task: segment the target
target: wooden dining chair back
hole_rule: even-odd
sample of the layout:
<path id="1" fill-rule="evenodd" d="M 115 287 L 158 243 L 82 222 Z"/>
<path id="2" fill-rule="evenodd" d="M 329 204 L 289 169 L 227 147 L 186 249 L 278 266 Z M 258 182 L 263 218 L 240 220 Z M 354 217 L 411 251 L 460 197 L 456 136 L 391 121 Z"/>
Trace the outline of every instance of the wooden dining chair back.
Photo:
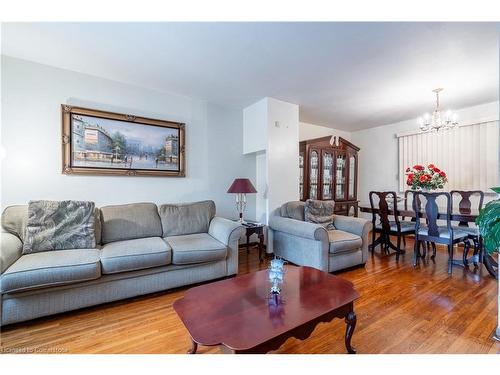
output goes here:
<path id="1" fill-rule="evenodd" d="M 384 192 L 370 191 L 369 196 L 370 203 L 372 210 L 372 222 L 374 229 L 377 225 L 376 221 L 377 215 L 374 210 L 378 208 L 378 214 L 380 221 L 380 225 L 383 230 L 389 232 L 391 224 L 390 223 L 389 216 L 394 216 L 396 222 L 400 222 L 397 213 L 397 197 L 395 192 Z M 392 207 L 389 207 L 389 202 L 388 204 L 387 198 L 392 198 L 393 202 Z M 377 207 L 374 201 L 374 196 L 378 197 Z"/>
<path id="2" fill-rule="evenodd" d="M 476 197 L 478 198 L 476 207 L 478 212 L 482 209 L 484 198 L 484 192 L 479 190 L 464 191 L 460 190 L 450 190 L 452 208 L 452 212 L 455 212 L 454 207 L 454 197 L 460 198 L 458 205 L 458 211 L 461 213 L 470 213 L 472 208 L 471 197 Z M 478 263 L 483 262 L 482 240 L 477 227 L 469 227 L 469 223 L 465 221 L 459 221 L 457 228 L 463 230 L 468 233 L 469 237 L 473 242 L 474 248 L 473 256 L 472 260 L 475 266 L 478 266 Z M 464 250 L 463 257 L 463 261 L 466 265 L 469 263 L 468 252 Z"/>
<path id="3" fill-rule="evenodd" d="M 478 201 L 477 206 L 478 211 L 482 209 L 484 198 L 484 192 L 479 190 L 467 191 L 455 190 L 450 191 L 451 198 L 452 212 L 454 204 L 453 199 L 455 197 L 459 197 L 460 201 L 459 200 L 458 207 L 460 212 L 470 212 L 472 207 L 471 197 L 476 196 L 478 197 Z M 459 226 L 468 226 L 468 222 L 459 222 Z"/>
<path id="4" fill-rule="evenodd" d="M 437 243 L 447 245 L 449 257 L 448 262 L 448 272 L 452 274 L 453 256 L 453 245 L 464 240 L 465 250 L 468 250 L 469 243 L 467 233 L 460 230 L 455 230 L 452 228 L 451 217 L 452 209 L 450 193 L 444 192 L 415 192 L 414 196 L 413 207 L 416 218 L 415 236 L 414 259 L 414 266 L 417 266 L 418 257 L 420 257 L 420 247 L 424 246 L 425 242 Z M 437 200 L 444 198 L 445 206 L 441 208 L 441 213 Z M 439 225 L 438 220 L 446 221 L 446 225 Z M 427 223 L 422 226 L 421 219 L 425 217 Z M 420 203 L 420 207 L 417 199 Z"/>
<path id="5" fill-rule="evenodd" d="M 426 192 L 414 192 L 413 209 L 415 213 L 416 221 L 416 232 L 419 237 L 425 237 L 425 240 L 438 243 L 449 243 L 443 236 L 446 235 L 450 238 L 452 237 L 451 218 L 451 198 L 449 193 L 445 192 L 428 193 Z M 438 218 L 440 214 L 437 199 L 440 197 L 444 197 L 446 202 L 445 213 L 446 226 L 438 226 Z M 426 218 L 426 225 L 423 227 L 426 228 L 426 236 L 421 235 L 419 231 L 422 226 L 421 219 Z"/>
<path id="6" fill-rule="evenodd" d="M 372 231 L 372 243 L 370 248 L 373 252 L 376 245 L 380 244 L 382 249 L 388 252 L 390 248 L 396 251 L 396 259 L 399 260 L 399 255 L 403 252 L 401 248 L 401 239 L 404 238 L 404 235 L 414 233 L 414 225 L 408 222 L 401 222 L 398 215 L 397 202 L 397 196 L 395 192 L 391 191 L 383 192 L 371 191 L 369 194 L 370 206 L 371 204 L 373 230 Z M 390 235 L 394 235 L 397 236 L 397 246 L 393 245 L 390 239 Z M 392 206 L 389 204 L 388 199 L 392 199 Z M 375 239 L 377 233 L 381 234 L 379 238 Z M 377 223 L 377 212 L 380 222 L 381 223 Z M 376 196 L 378 198 L 378 202 L 374 201 Z M 392 216 L 394 219 L 390 220 Z"/>
<path id="7" fill-rule="evenodd" d="M 404 193 L 404 210 L 406 211 L 411 210 L 413 205 L 413 201 L 415 200 L 415 195 L 413 194 L 417 191 L 411 190 L 406 190 Z M 410 207 L 409 202 L 409 198 L 410 194 L 412 197 L 412 204 Z M 410 221 L 414 222 L 416 220 L 415 217 L 411 217 L 410 220 Z M 406 218 L 404 215 L 400 218 L 403 220 L 407 219 Z M 420 207 L 420 203 L 421 202 L 417 201 L 418 206 Z"/>

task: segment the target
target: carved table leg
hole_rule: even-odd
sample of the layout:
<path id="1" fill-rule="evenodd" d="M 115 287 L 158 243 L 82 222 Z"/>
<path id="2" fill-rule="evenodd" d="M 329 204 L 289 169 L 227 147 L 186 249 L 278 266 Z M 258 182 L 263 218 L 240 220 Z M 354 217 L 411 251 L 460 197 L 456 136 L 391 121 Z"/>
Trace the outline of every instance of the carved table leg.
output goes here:
<path id="1" fill-rule="evenodd" d="M 190 349 L 188 350 L 187 354 L 196 354 L 197 350 L 198 344 L 192 340 L 192 345 Z"/>
<path id="2" fill-rule="evenodd" d="M 345 342 L 346 348 L 349 354 L 356 354 L 356 350 L 355 348 L 351 346 L 351 341 L 352 337 L 356 324 L 357 319 L 355 314 L 353 310 L 352 310 L 350 311 L 349 311 L 345 318 L 345 320 L 347 327 L 346 326 Z"/>

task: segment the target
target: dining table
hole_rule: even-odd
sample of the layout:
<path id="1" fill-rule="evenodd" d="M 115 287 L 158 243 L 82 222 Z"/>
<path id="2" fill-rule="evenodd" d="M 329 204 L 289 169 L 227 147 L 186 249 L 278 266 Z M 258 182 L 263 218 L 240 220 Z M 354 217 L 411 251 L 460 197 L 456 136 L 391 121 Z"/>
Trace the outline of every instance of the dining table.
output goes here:
<path id="1" fill-rule="evenodd" d="M 474 223 L 479 214 L 479 209 L 460 207 L 452 207 L 451 213 L 450 217 L 451 221 L 458 221 L 461 225 L 468 226 L 468 223 Z M 403 202 L 399 202 L 403 207 L 397 207 L 396 214 L 400 217 L 416 218 L 417 214 L 413 209 L 405 208 Z M 359 205 L 359 211 L 367 213 L 374 213 L 379 214 L 380 211 L 378 207 L 372 208 L 369 203 L 363 203 Z M 438 207 L 438 219 L 447 220 L 448 213 L 446 207 Z M 473 256 L 474 264 L 482 263 L 481 256 L 483 254 L 477 254 Z M 463 267 L 465 264 L 461 261 L 455 259 L 451 261 L 453 265 Z M 382 242 L 382 235 L 369 247 L 373 248 Z M 420 218 L 426 218 L 425 208 L 422 208 L 418 213 Z M 395 250 L 398 248 L 388 239 L 388 246 Z M 394 212 L 393 207 L 389 207 L 389 212 Z"/>
<path id="2" fill-rule="evenodd" d="M 468 208 L 452 207 L 452 210 L 450 218 L 452 221 L 456 221 L 464 223 L 474 223 L 476 219 L 479 215 L 479 209 L 475 208 Z M 416 213 L 413 209 L 401 207 L 398 207 L 396 212 L 399 217 L 405 217 L 414 218 L 416 217 Z M 371 205 L 368 203 L 361 203 L 359 206 L 359 211 L 367 213 L 374 213 L 378 214 L 380 210 L 376 207 L 372 209 Z M 438 219 L 447 220 L 447 207 L 438 207 Z M 426 218 L 425 210 L 422 209 L 419 213 L 420 218 Z M 394 210 L 390 206 L 390 211 Z"/>

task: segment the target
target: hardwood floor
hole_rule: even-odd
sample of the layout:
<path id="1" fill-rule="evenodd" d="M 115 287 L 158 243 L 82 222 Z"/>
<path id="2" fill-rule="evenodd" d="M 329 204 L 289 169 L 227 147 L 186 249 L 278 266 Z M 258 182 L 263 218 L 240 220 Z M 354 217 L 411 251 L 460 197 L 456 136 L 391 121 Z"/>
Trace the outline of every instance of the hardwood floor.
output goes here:
<path id="1" fill-rule="evenodd" d="M 435 263 L 428 259 L 415 269 L 412 265 L 412 244 L 410 240 L 407 244 L 407 252 L 397 263 L 394 255 L 381 255 L 378 247 L 374 255 L 369 257 L 366 266 L 337 273 L 341 277 L 352 281 L 362 297 L 354 304 L 358 320 L 352 343 L 360 353 L 500 353 L 500 344 L 490 338 L 496 326 L 497 296 L 497 282 L 489 276 L 485 269 L 474 271 L 455 267 L 452 276 L 447 275 L 446 256 L 445 248 L 439 248 Z M 189 336 L 172 307 L 173 302 L 182 296 L 187 287 L 172 291 L 159 293 L 71 312 L 5 327 L 1 331 L 1 352 L 78 353 L 185 353 L 190 346 Z M 276 353 L 345 353 L 343 338 L 345 327 L 343 319 L 320 324 L 308 340 L 302 341 L 290 338 Z M 253 249 L 248 257 L 243 248 L 240 252 L 239 270 L 241 274 L 267 268 L 267 262 L 259 264 L 257 249 Z M 220 353 L 220 348 L 199 346 L 198 353 Z M 460 250 L 456 258 L 462 256 Z"/>

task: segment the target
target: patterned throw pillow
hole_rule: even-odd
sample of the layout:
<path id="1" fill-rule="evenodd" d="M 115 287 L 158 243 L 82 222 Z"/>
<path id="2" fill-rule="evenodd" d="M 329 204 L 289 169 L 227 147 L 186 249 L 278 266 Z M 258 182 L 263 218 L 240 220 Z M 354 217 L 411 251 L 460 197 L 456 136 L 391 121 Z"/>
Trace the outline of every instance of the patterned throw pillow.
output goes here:
<path id="1" fill-rule="evenodd" d="M 325 201 L 308 199 L 305 203 L 304 214 L 305 212 L 305 221 L 320 224 L 325 227 L 326 230 L 332 230 L 336 228 L 333 224 L 335 202 L 331 200 L 329 201 Z"/>
<path id="2" fill-rule="evenodd" d="M 78 201 L 53 201 L 40 200 L 36 201 L 30 201 L 28 205 L 28 219 L 23 247 L 23 254 L 53 250 L 95 248 L 95 227 L 94 229 L 95 217 L 94 212 L 95 206 L 94 202 Z"/>

